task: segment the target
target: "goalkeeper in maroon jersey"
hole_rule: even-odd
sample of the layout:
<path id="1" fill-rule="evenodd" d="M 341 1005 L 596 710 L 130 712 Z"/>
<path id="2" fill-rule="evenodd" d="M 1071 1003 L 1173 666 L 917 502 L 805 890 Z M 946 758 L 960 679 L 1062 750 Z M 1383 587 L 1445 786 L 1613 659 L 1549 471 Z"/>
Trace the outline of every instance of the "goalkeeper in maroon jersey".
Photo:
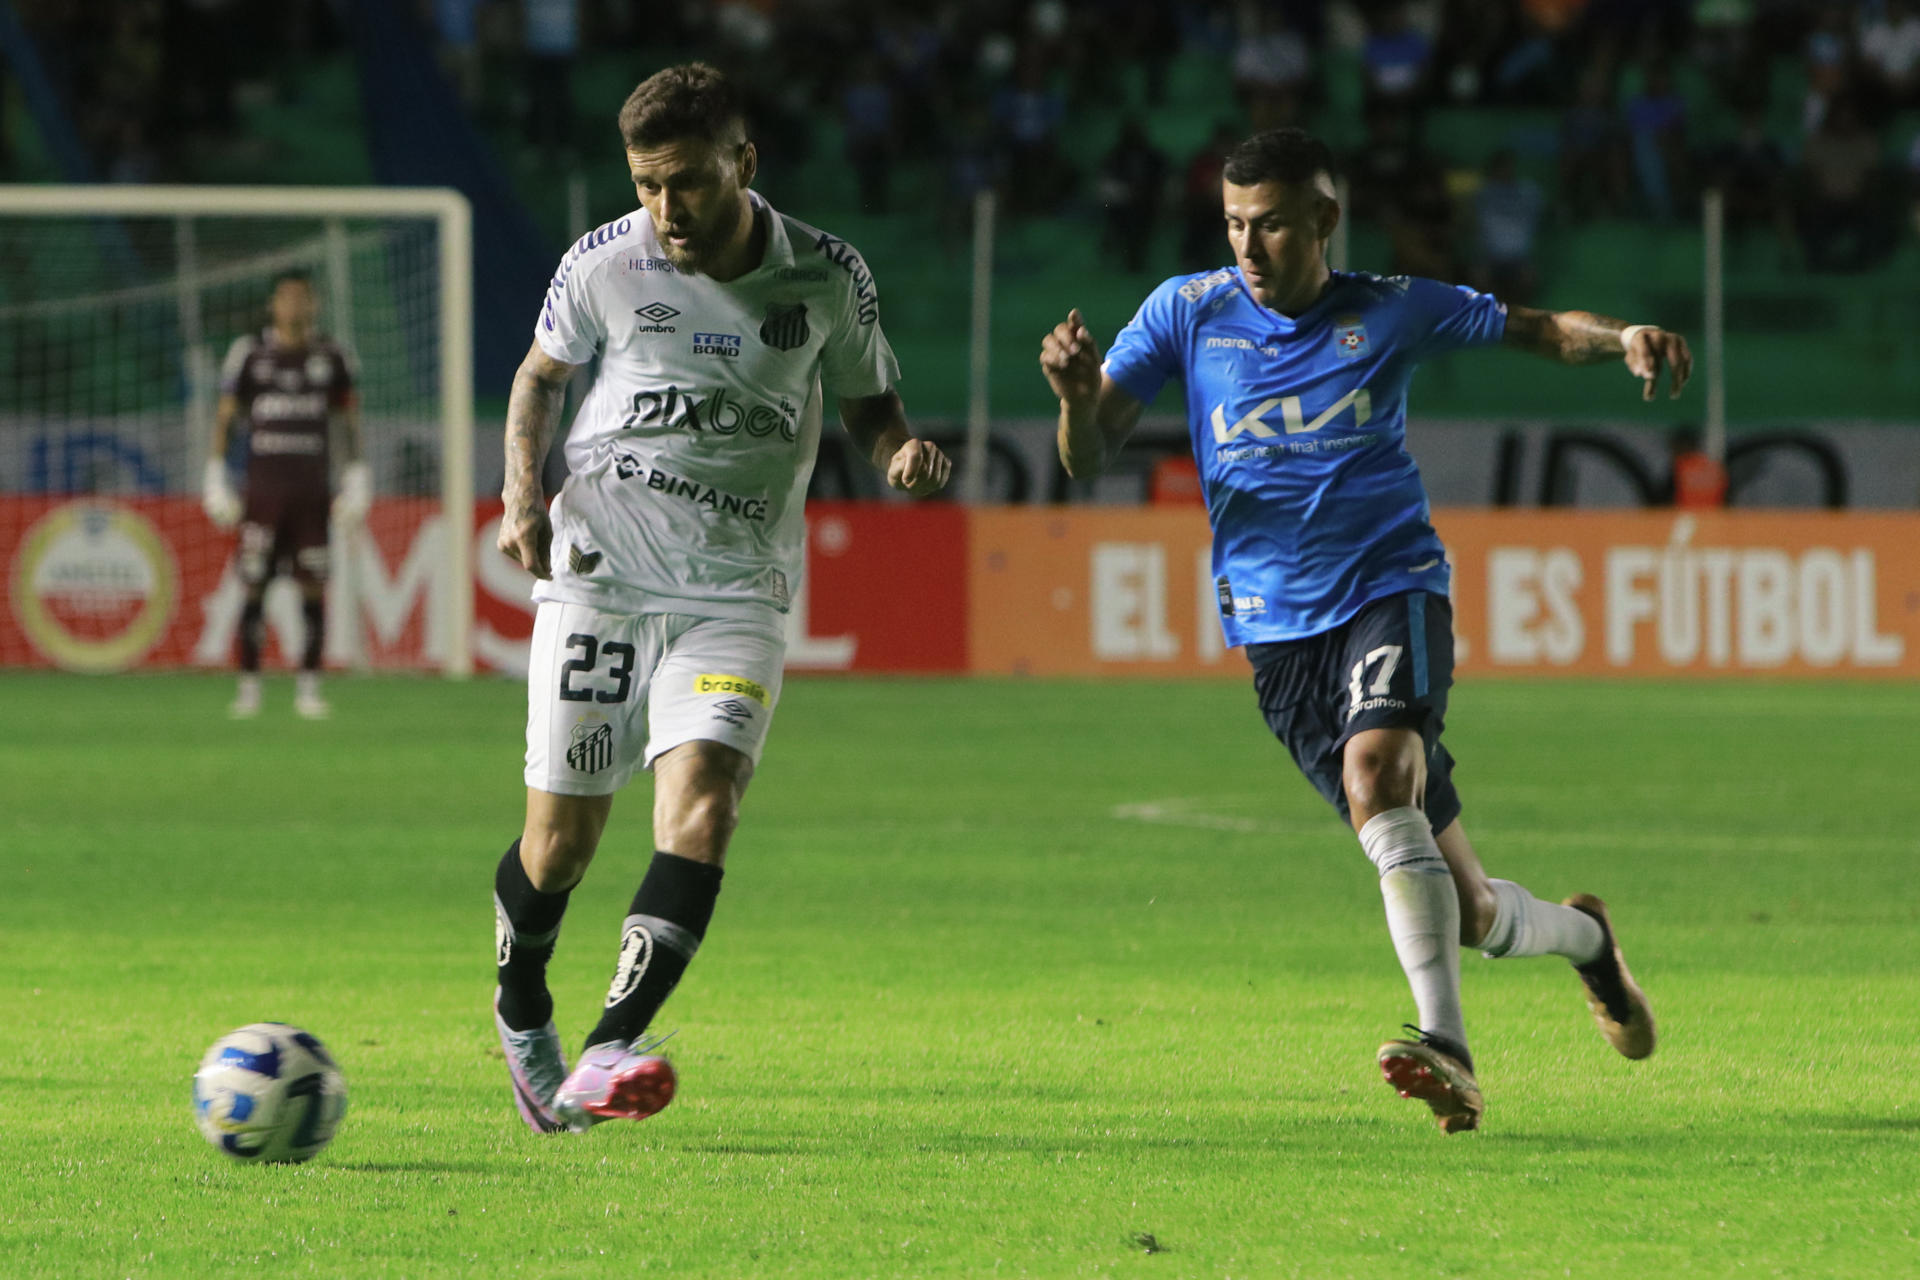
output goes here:
<path id="1" fill-rule="evenodd" d="M 257 715 L 261 698 L 259 673 L 266 587 L 276 574 L 290 573 L 301 591 L 306 635 L 295 699 L 295 712 L 308 719 L 324 718 L 330 711 L 318 684 L 325 630 L 324 603 L 329 567 L 329 520 L 356 521 L 365 516 L 371 497 L 370 471 L 362 456 L 352 364 L 342 347 L 316 330 L 317 302 L 307 272 L 291 269 L 275 277 L 268 305 L 270 323 L 258 333 L 236 338 L 222 367 L 221 392 L 204 480 L 204 510 L 224 530 L 239 524 L 238 570 L 246 591 L 237 642 L 240 683 L 229 713 L 240 719 Z M 244 424 L 247 458 L 242 492 L 233 491 L 226 465 L 227 444 L 236 423 Z M 333 491 L 330 471 L 331 439 L 338 426 L 343 466 L 338 494 Z"/>

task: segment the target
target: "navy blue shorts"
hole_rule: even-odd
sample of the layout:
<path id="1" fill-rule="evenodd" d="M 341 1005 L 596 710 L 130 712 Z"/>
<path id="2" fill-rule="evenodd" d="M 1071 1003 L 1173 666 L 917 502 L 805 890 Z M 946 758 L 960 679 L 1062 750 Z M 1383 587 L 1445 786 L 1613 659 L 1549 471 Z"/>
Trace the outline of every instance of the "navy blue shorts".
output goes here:
<path id="1" fill-rule="evenodd" d="M 1341 777 L 1344 745 L 1355 733 L 1374 728 L 1415 728 L 1423 735 L 1428 763 L 1424 810 L 1436 835 L 1460 815 L 1462 805 L 1451 778 L 1453 759 L 1440 740 L 1454 666 L 1450 603 L 1444 595 L 1415 591 L 1371 601 L 1339 628 L 1299 640 L 1246 645 L 1259 706 L 1271 731 L 1287 747 L 1300 771 L 1345 819 L 1351 816 Z"/>

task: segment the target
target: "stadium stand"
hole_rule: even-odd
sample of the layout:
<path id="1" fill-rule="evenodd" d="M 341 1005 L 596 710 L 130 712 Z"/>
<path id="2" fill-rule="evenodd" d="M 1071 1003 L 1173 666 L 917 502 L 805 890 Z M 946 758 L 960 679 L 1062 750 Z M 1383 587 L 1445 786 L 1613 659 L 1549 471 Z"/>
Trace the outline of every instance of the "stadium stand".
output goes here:
<path id="1" fill-rule="evenodd" d="M 1072 301 L 1110 335 L 1155 279 L 1203 264 L 1181 261 L 1177 183 L 1220 125 L 1246 130 L 1250 112 L 1319 129 L 1347 157 L 1363 156 L 1375 107 L 1403 111 L 1434 179 L 1419 210 L 1357 209 L 1348 261 L 1360 269 L 1452 263 L 1460 280 L 1476 274 L 1476 201 L 1492 157 L 1510 153 L 1516 181 L 1543 194 L 1530 249 L 1539 305 L 1579 305 L 1697 326 L 1702 262 L 1696 192 L 1737 162 L 1743 120 L 1753 116 L 1781 171 L 1730 239 L 1726 288 L 1735 428 L 1846 418 L 1911 421 L 1920 398 L 1919 103 L 1868 54 L 1875 5 L 1836 27 L 1812 4 L 1665 6 L 1608 0 L 1552 5 L 1506 0 L 1265 5 L 1310 60 L 1306 79 L 1251 101 L 1235 62 L 1252 19 L 1229 3 L 798 3 L 653 6 L 643 21 L 622 5 L 581 0 L 571 6 L 580 33 L 571 59 L 527 58 L 527 7 L 473 0 L 420 7 L 424 37 L 439 37 L 443 62 L 551 254 L 577 233 L 571 178 L 579 175 L 589 227 L 632 206 L 611 140 L 610 107 L 642 73 L 694 50 L 754 73 L 768 194 L 860 245 L 876 270 L 918 414 L 955 418 L 964 410 L 966 367 L 951 356 L 968 311 L 966 202 L 972 188 L 1017 162 L 1004 139 L 1025 121 L 1051 121 L 1060 180 L 1041 211 L 1017 200 L 998 237 L 992 395 L 996 415 L 1026 416 L 1049 409 L 1031 360 L 1034 338 Z M 107 69 L 82 56 L 85 6 L 20 5 L 21 29 L 62 102 L 94 170 L 120 178 L 267 183 L 404 180 L 366 140 L 368 101 L 346 16 L 317 2 L 294 6 L 296 22 L 252 33 L 250 65 L 201 52 L 203 82 L 222 87 L 139 122 L 161 95 L 156 68 L 204 33 L 166 21 L 119 23 L 108 46 L 128 83 L 102 94 Z M 1144 267 L 1130 274 L 1101 246 L 1100 166 L 1129 113 L 1172 163 Z M 1437 365 L 1422 378 L 1421 412 L 1436 417 L 1579 416 L 1583 392 L 1517 359 L 1489 379 Z M 866 210 L 845 141 L 845 68 L 864 66 L 863 130 L 880 111 L 894 130 L 886 214 Z M 14 181 L 64 177 L 34 110 L 6 118 L 4 163 Z M 571 99 L 563 138 L 530 124 L 558 83 Z M 1796 345 L 1810 332 L 1846 334 L 1814 370 L 1795 364 Z M 1827 134 L 1856 107 L 1873 153 Z M 1583 146 L 1596 159 L 1573 185 L 1565 162 Z M 1824 199 L 1816 172 L 1856 188 Z M 1412 78 L 1389 93 L 1379 76 Z"/>

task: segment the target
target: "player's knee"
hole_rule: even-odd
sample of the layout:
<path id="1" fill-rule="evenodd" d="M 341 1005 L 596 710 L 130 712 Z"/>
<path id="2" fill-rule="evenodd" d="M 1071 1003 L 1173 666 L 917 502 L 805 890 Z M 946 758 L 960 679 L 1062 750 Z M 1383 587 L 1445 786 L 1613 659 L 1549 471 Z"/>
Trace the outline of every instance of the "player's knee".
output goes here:
<path id="1" fill-rule="evenodd" d="M 1396 808 L 1415 805 L 1419 802 L 1423 771 L 1417 755 L 1387 747 L 1370 747 L 1349 752 L 1343 766 L 1343 784 L 1351 810 L 1375 815 Z"/>
<path id="2" fill-rule="evenodd" d="M 738 804 L 731 778 L 717 777 L 702 780 L 686 792 L 666 816 L 662 847 L 667 851 L 698 860 L 707 860 L 723 854 L 732 834 L 738 825 Z"/>
<path id="3" fill-rule="evenodd" d="M 597 845 L 597 833 L 584 827 L 571 826 L 549 827 L 527 827 L 521 838 L 521 857 L 530 882 L 541 893 L 557 893 L 571 888 L 581 879 L 592 859 Z"/>

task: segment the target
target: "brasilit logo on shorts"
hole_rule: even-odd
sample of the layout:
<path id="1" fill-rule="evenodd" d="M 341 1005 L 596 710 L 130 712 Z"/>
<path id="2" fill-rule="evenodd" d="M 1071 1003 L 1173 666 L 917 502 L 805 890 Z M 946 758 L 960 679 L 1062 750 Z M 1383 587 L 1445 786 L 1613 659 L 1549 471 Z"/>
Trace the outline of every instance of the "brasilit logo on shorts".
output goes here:
<path id="1" fill-rule="evenodd" d="M 702 694 L 738 695 L 757 701 L 762 707 L 770 707 L 770 697 L 765 687 L 759 683 L 744 677 L 718 674 L 699 674 L 694 681 L 694 692 Z"/>

